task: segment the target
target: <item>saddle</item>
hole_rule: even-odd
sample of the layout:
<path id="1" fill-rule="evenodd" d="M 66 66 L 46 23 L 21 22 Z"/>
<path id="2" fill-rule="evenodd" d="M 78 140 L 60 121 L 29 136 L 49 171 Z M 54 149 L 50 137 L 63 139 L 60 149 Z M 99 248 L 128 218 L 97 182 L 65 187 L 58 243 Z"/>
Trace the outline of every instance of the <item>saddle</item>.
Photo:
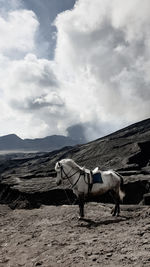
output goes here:
<path id="1" fill-rule="evenodd" d="M 99 170 L 97 166 L 93 171 L 86 169 L 85 170 L 86 175 L 87 173 L 88 185 L 88 193 L 90 193 L 92 189 L 93 185 L 93 184 L 97 183 L 101 183 L 102 184 L 103 182 L 100 170 Z"/>

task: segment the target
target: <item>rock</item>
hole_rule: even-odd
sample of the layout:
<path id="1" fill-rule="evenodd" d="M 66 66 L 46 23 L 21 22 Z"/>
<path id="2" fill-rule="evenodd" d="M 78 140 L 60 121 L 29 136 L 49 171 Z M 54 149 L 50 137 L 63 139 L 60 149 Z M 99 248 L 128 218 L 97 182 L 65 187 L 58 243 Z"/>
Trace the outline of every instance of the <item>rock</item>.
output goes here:
<path id="1" fill-rule="evenodd" d="M 107 253 L 106 255 L 107 257 L 111 257 L 112 255 L 112 253 Z"/>
<path id="2" fill-rule="evenodd" d="M 144 246 L 145 244 L 149 244 L 149 239 L 148 241 L 147 239 L 143 241 Z"/>
<path id="3" fill-rule="evenodd" d="M 40 261 L 36 263 L 35 266 L 40 266 L 44 263 L 41 261 Z"/>
<path id="4" fill-rule="evenodd" d="M 95 255 L 91 257 L 92 261 L 97 261 L 98 260 L 98 256 L 97 258 Z"/>
<path id="5" fill-rule="evenodd" d="M 144 194 L 143 197 L 143 204 L 148 205 L 150 205 L 150 193 L 146 193 L 148 194 Z"/>

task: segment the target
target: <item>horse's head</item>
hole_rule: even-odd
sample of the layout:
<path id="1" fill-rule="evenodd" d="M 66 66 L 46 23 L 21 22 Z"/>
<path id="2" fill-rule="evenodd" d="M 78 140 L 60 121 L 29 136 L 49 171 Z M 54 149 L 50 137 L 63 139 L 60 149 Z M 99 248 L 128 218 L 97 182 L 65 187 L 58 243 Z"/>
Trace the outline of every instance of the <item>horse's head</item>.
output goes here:
<path id="1" fill-rule="evenodd" d="M 57 174 L 56 181 L 57 185 L 60 185 L 62 181 L 62 166 L 60 162 L 57 162 L 55 166 L 55 170 Z"/>
<path id="2" fill-rule="evenodd" d="M 57 174 L 56 182 L 58 186 L 59 185 L 60 185 L 63 179 L 64 180 L 69 180 L 70 183 L 72 183 L 71 180 L 72 179 L 76 178 L 75 174 L 78 173 L 83 169 L 78 165 L 71 159 L 63 159 L 59 161 L 58 161 L 55 166 L 55 170 Z"/>

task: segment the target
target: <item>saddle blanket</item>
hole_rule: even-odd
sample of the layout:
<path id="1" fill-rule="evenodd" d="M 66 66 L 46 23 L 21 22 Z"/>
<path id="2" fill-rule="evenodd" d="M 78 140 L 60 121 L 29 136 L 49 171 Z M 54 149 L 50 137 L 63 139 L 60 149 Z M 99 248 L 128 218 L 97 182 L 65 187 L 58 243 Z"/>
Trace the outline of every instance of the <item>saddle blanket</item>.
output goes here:
<path id="1" fill-rule="evenodd" d="M 92 174 L 93 178 L 93 184 L 96 183 L 103 183 L 103 182 L 102 178 L 101 173 L 95 173 L 97 174 Z"/>

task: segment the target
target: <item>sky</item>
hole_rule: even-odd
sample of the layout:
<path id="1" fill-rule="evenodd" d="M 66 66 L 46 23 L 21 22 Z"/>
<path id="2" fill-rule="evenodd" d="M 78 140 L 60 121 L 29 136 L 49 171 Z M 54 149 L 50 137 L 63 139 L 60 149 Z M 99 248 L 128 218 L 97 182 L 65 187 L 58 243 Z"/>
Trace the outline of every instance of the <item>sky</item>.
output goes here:
<path id="1" fill-rule="evenodd" d="M 0 136 L 12 133 L 16 134 L 22 138 L 34 138 L 57 134 L 69 135 L 74 138 L 84 137 L 88 140 L 96 139 L 133 123 L 150 117 L 150 13 L 150 0 L 128 0 L 124 1 L 116 0 L 17 0 L 0 0 L 0 126 Z"/>

